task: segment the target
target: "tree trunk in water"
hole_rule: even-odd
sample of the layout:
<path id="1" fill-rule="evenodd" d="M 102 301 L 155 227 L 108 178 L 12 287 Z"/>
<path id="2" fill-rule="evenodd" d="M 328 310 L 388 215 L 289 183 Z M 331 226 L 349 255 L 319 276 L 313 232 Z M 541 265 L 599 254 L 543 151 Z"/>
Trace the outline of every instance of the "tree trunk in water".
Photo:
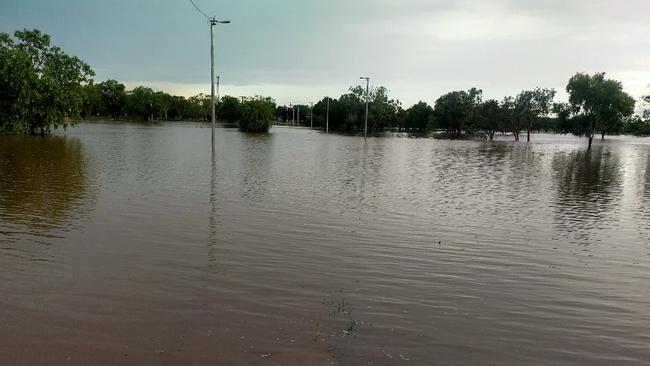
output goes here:
<path id="1" fill-rule="evenodd" d="M 514 138 L 515 136 L 515 141 L 517 141 L 518 143 L 519 139 L 519 132 L 513 132 Z"/>
<path id="2" fill-rule="evenodd" d="M 532 127 L 532 123 L 529 123 L 527 133 L 527 141 L 530 142 L 530 139 Z"/>
<path id="3" fill-rule="evenodd" d="M 601 140 L 604 140 L 605 136 L 605 131 L 603 131 L 602 134 Z"/>
<path id="4" fill-rule="evenodd" d="M 588 151 L 591 151 L 593 139 L 594 138 L 594 134 L 593 133 L 589 136 L 589 140 Z"/>

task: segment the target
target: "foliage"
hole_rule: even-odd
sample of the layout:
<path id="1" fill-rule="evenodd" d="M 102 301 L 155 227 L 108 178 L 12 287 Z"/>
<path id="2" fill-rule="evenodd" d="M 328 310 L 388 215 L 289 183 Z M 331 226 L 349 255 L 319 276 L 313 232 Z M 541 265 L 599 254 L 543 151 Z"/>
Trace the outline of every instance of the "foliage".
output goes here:
<path id="1" fill-rule="evenodd" d="M 448 135 L 453 138 L 461 137 L 463 132 L 471 134 L 476 127 L 478 119 L 478 110 L 482 97 L 482 90 L 473 88 L 468 91 L 456 91 L 448 93 L 442 96 L 436 101 L 434 110 L 437 123 L 439 128 L 445 129 Z"/>
<path id="2" fill-rule="evenodd" d="M 230 96 L 225 96 L 221 98 L 221 102 L 218 116 L 232 123 L 240 119 L 241 109 L 242 106 L 238 98 Z"/>
<path id="3" fill-rule="evenodd" d="M 634 116 L 625 120 L 623 127 L 623 133 L 630 134 L 637 136 L 650 136 L 650 118 L 648 118 L 646 112 L 646 117 L 645 119 L 638 116 Z"/>
<path id="4" fill-rule="evenodd" d="M 109 79 L 99 84 L 99 91 L 103 105 L 106 109 L 106 111 L 114 120 L 118 120 L 124 112 L 127 95 L 124 85 L 114 80 Z"/>
<path id="5" fill-rule="evenodd" d="M 240 111 L 239 129 L 244 132 L 268 132 L 273 123 L 275 112 L 275 103 L 272 98 L 258 97 L 260 96 L 246 100 L 242 104 L 241 102 Z"/>
<path id="6" fill-rule="evenodd" d="M 643 113 L 643 117 L 650 122 L 650 94 L 642 97 L 642 100 L 645 104 L 646 108 Z"/>
<path id="7" fill-rule="evenodd" d="M 553 105 L 553 99 L 556 93 L 554 89 L 539 88 L 539 87 L 532 90 L 524 90 L 515 98 L 515 106 L 516 118 L 520 119 L 518 126 L 523 125 L 527 127 L 527 141 L 530 141 L 530 136 L 535 123 L 540 117 L 548 115 Z"/>
<path id="8" fill-rule="evenodd" d="M 503 127 L 504 113 L 498 101 L 491 99 L 482 103 L 479 107 L 479 112 L 477 128 L 485 133 L 489 140 L 493 140 L 496 132 L 504 129 Z"/>
<path id="9" fill-rule="evenodd" d="M 0 132 L 43 135 L 58 127 L 73 123 L 74 119 L 78 117 L 83 105 L 84 86 L 94 74 L 90 66 L 76 57 L 67 55 L 58 47 L 52 46 L 50 36 L 39 31 L 40 30 L 24 30 L 14 32 L 15 40 L 5 33 L 0 33 Z"/>
<path id="10" fill-rule="evenodd" d="M 145 121 L 153 121 L 154 101 L 154 92 L 150 87 L 138 86 L 128 93 L 129 96 L 127 100 L 127 112 L 129 115 L 136 116 Z"/>
<path id="11" fill-rule="evenodd" d="M 426 103 L 421 101 L 406 110 L 405 128 L 410 131 L 420 133 L 426 133 L 429 128 L 430 130 L 433 126 L 434 111 L 433 108 Z"/>
<path id="12" fill-rule="evenodd" d="M 104 106 L 101 93 L 100 92 L 100 86 L 96 84 L 91 79 L 87 84 L 82 86 L 82 97 L 81 118 L 88 118 L 91 116 L 96 116 L 104 113 Z"/>
<path id="13" fill-rule="evenodd" d="M 634 112 L 635 99 L 623 91 L 622 84 L 618 81 L 605 78 L 605 73 L 597 73 L 593 75 L 578 73 L 570 79 L 566 88 L 569 95 L 569 103 L 563 104 L 557 104 L 554 108 L 558 116 L 559 129 L 563 133 L 571 133 L 578 136 L 586 136 L 589 140 L 589 148 L 590 150 L 595 133 L 601 132 L 603 138 L 606 133 L 620 131 L 626 118 L 631 117 Z"/>

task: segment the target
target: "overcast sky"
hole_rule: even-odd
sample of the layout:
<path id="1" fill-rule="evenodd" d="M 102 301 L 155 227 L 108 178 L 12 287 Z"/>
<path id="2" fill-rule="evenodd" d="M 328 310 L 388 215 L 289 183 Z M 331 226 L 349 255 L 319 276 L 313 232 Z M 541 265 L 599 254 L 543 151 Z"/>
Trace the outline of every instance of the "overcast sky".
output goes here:
<path id="1" fill-rule="evenodd" d="M 222 81 L 222 94 L 241 95 L 263 94 L 275 97 L 279 103 L 315 101 L 325 95 L 337 96 L 359 82 L 359 76 L 370 76 L 372 85 L 385 85 L 392 95 L 407 106 L 421 100 L 432 104 L 439 95 L 449 91 L 477 87 L 483 89 L 485 98 L 500 98 L 534 86 L 553 87 L 560 91 L 559 98 L 563 100 L 565 83 L 573 73 L 602 71 L 623 82 L 626 90 L 636 98 L 650 91 L 650 0 L 483 0 L 479 1 L 397 0 L 194 0 L 207 13 L 233 22 L 229 25 L 219 26 L 216 31 L 217 71 Z M 140 83 L 185 96 L 209 91 L 209 28 L 204 18 L 185 0 L 2 0 L 0 4 L 0 32 L 11 32 L 20 28 L 38 28 L 53 36 L 54 42 L 68 52 L 88 61 L 97 73 L 96 80 L 117 79 L 132 87 Z"/>

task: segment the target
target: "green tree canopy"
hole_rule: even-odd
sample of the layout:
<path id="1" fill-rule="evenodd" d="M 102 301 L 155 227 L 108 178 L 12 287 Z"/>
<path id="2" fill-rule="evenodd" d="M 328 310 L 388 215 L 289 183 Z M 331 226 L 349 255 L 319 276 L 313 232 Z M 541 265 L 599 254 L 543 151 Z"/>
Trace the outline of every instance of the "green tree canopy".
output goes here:
<path id="1" fill-rule="evenodd" d="M 621 82 L 605 78 L 605 73 L 597 73 L 593 75 L 578 73 L 570 79 L 566 88 L 569 95 L 569 104 L 557 104 L 554 108 L 558 115 L 560 132 L 571 133 L 578 136 L 586 136 L 589 141 L 589 151 L 592 144 L 594 135 L 599 132 L 604 136 L 607 132 L 618 130 L 622 126 L 624 119 L 630 117 L 634 112 L 635 100 L 629 94 L 625 93 Z"/>
<path id="2" fill-rule="evenodd" d="M 456 91 L 445 94 L 436 100 L 434 110 L 438 127 L 446 130 L 450 137 L 459 138 L 463 132 L 469 133 L 473 132 L 477 118 L 477 109 L 481 102 L 482 98 L 482 90 L 474 88 L 467 91 Z"/>
<path id="3" fill-rule="evenodd" d="M 229 122 L 234 122 L 240 119 L 241 110 L 241 104 L 238 98 L 231 96 L 227 95 L 221 98 L 219 112 L 219 117 L 224 119 Z M 209 99 L 208 101 L 208 108 L 209 106 Z"/>
<path id="4" fill-rule="evenodd" d="M 78 117 L 83 105 L 83 87 L 94 74 L 90 66 L 76 57 L 67 55 L 58 47 L 52 46 L 50 36 L 39 31 L 40 30 L 24 30 L 14 32 L 15 40 L 5 33 L 0 33 L 0 132 L 9 133 L 35 134 L 39 133 L 43 135 L 58 127 L 73 123 L 74 119 Z"/>
<path id="5" fill-rule="evenodd" d="M 275 117 L 275 103 L 272 98 L 259 96 L 247 100 L 242 103 L 241 106 L 239 125 L 240 130 L 244 132 L 268 132 L 272 125 Z"/>
<path id="6" fill-rule="evenodd" d="M 524 90 L 516 97 L 514 103 L 515 103 L 516 117 L 520 119 L 520 123 L 527 127 L 527 141 L 530 141 L 530 137 L 535 123 L 540 117 L 548 115 L 553 107 L 553 97 L 554 99 L 556 92 L 554 89 L 539 88 L 539 87 L 532 90 Z M 516 137 L 518 141 L 518 132 Z"/>
<path id="7" fill-rule="evenodd" d="M 114 80 L 109 79 L 99 84 L 100 93 L 103 103 L 111 117 L 115 120 L 119 120 L 123 113 L 124 113 L 127 95 L 126 90 L 124 85 Z"/>
<path id="8" fill-rule="evenodd" d="M 153 121 L 154 103 L 154 92 L 150 87 L 138 86 L 128 93 L 127 102 L 128 100 L 127 109 L 129 114 L 133 116 L 137 116 L 146 121 Z"/>
<path id="9" fill-rule="evenodd" d="M 490 140 L 494 140 L 494 136 L 497 131 L 503 130 L 504 113 L 498 101 L 491 99 L 482 103 L 479 107 L 479 114 L 477 128 L 485 133 Z"/>
<path id="10" fill-rule="evenodd" d="M 405 127 L 411 131 L 420 133 L 424 133 L 433 126 L 433 119 L 434 113 L 433 108 L 426 103 L 422 101 L 419 102 L 406 110 Z"/>
<path id="11" fill-rule="evenodd" d="M 100 90 L 100 85 L 95 84 L 92 80 L 86 84 L 82 88 L 82 109 L 81 114 L 82 118 L 87 118 L 91 116 L 96 116 L 104 113 L 105 108 Z"/>

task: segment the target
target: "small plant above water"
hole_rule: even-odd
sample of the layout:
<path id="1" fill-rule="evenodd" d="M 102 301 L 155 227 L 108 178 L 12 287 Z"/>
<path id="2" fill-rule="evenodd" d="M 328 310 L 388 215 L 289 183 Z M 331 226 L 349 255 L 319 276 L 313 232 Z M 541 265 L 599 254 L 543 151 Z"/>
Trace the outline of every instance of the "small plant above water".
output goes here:
<path id="1" fill-rule="evenodd" d="M 328 314 L 330 318 L 338 318 L 338 316 L 342 314 L 346 318 L 346 328 L 342 331 L 345 336 L 352 334 L 356 334 L 358 330 L 358 322 L 354 320 L 349 309 L 347 305 L 344 296 L 339 299 L 333 299 L 329 301 L 328 306 Z"/>

